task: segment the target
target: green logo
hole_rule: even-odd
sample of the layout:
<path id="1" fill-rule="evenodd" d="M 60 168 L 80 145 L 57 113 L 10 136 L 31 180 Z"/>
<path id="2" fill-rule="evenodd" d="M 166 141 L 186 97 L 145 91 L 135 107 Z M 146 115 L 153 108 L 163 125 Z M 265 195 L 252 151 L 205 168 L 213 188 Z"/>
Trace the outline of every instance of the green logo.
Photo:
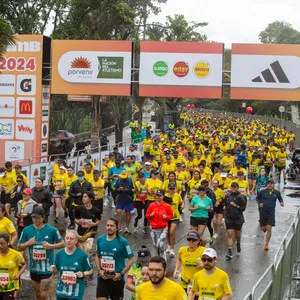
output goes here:
<path id="1" fill-rule="evenodd" d="M 160 61 L 156 62 L 153 66 L 153 71 L 156 76 L 161 76 L 159 77 L 165 76 L 168 72 L 168 67 L 167 63 L 162 61 Z"/>
<path id="2" fill-rule="evenodd" d="M 99 72 L 97 78 L 100 78 L 123 79 L 123 70 L 124 58 L 122 57 L 98 57 L 99 64 L 98 65 Z"/>

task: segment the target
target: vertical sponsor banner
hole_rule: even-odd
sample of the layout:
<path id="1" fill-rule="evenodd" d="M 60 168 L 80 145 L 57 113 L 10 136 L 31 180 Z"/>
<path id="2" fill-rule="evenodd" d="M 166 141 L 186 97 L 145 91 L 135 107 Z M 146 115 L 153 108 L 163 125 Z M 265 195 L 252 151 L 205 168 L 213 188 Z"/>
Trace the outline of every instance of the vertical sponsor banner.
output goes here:
<path id="1" fill-rule="evenodd" d="M 127 96 L 131 95 L 131 80 L 132 58 L 132 47 L 133 45 L 131 41 L 99 41 L 53 40 L 52 45 L 52 76 L 51 93 L 56 94 L 94 95 L 122 95 Z"/>
<path id="2" fill-rule="evenodd" d="M 17 35 L 15 45 L 9 47 L 0 62 L 0 146 L 3 151 L 0 151 L 0 161 L 10 160 L 13 161 L 20 161 L 31 157 L 40 155 L 41 101 L 42 87 L 41 89 L 42 76 L 43 36 L 39 35 Z"/>
<path id="3" fill-rule="evenodd" d="M 232 44 L 231 88 L 231 99 L 267 100 L 279 100 L 300 101 L 300 78 L 299 74 L 300 62 L 300 45 L 266 44 Z"/>
<path id="4" fill-rule="evenodd" d="M 139 96 L 146 96 L 177 97 L 222 98 L 222 81 L 223 59 L 223 53 L 224 45 L 220 43 L 181 42 L 160 42 L 142 41 L 140 48 L 140 63 Z"/>

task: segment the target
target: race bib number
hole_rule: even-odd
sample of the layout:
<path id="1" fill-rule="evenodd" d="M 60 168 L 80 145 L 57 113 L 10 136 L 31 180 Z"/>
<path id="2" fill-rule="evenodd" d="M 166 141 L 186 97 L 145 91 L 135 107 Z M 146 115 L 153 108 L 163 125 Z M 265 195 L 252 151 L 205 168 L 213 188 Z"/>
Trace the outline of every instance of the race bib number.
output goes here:
<path id="1" fill-rule="evenodd" d="M 45 261 L 46 259 L 46 251 L 43 247 L 42 245 L 34 245 L 33 248 L 33 260 L 36 261 Z"/>
<path id="2" fill-rule="evenodd" d="M 239 190 L 241 194 L 245 194 L 245 189 L 244 188 L 240 188 Z"/>
<path id="3" fill-rule="evenodd" d="M 64 271 L 62 274 L 61 279 L 63 283 L 63 284 L 68 285 L 75 285 L 77 281 L 77 277 L 75 273 L 71 271 Z"/>
<path id="4" fill-rule="evenodd" d="M 62 185 L 62 181 L 56 181 L 55 185 L 57 186 L 55 187 L 61 187 Z"/>
<path id="5" fill-rule="evenodd" d="M 212 298 L 203 297 L 199 298 L 199 300 L 215 300 L 215 298 Z"/>
<path id="6" fill-rule="evenodd" d="M 97 199 L 99 195 L 99 192 L 98 191 L 94 191 L 95 199 Z"/>
<path id="7" fill-rule="evenodd" d="M 84 219 L 84 224 L 87 225 L 91 223 L 92 223 L 92 219 Z"/>
<path id="8" fill-rule="evenodd" d="M 148 150 L 150 149 L 150 146 L 149 145 L 145 145 L 145 149 Z"/>
<path id="9" fill-rule="evenodd" d="M 227 177 L 227 172 L 221 172 L 221 177 Z"/>
<path id="10" fill-rule="evenodd" d="M 147 190 L 141 190 L 140 196 L 141 195 L 142 196 L 146 196 L 147 194 Z"/>
<path id="11" fill-rule="evenodd" d="M 106 271 L 109 272 L 114 272 L 115 270 L 115 260 L 111 259 L 101 259 L 101 268 Z"/>
<path id="12" fill-rule="evenodd" d="M 187 287 L 187 295 L 191 295 L 190 294 L 192 290 L 192 284 L 188 284 Z"/>
<path id="13" fill-rule="evenodd" d="M 281 159 L 279 159 L 280 164 L 281 163 L 285 163 L 285 159 L 283 158 Z"/>
<path id="14" fill-rule="evenodd" d="M 251 171 L 256 171 L 256 165 L 250 165 L 249 168 Z"/>
<path id="15" fill-rule="evenodd" d="M 9 277 L 8 273 L 0 273 L 0 286 L 7 286 L 9 282 Z"/>

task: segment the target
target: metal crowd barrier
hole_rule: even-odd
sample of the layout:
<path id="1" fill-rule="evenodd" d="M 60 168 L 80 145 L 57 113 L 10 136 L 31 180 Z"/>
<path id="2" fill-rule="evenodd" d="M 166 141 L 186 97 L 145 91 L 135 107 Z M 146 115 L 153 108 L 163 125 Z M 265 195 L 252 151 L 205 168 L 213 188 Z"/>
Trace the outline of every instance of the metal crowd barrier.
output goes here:
<path id="1" fill-rule="evenodd" d="M 253 287 L 251 292 L 249 292 L 243 300 L 280 300 L 285 299 L 291 282 L 293 278 L 293 266 L 298 261 L 300 252 L 300 224 L 299 220 L 300 216 L 300 209 L 299 207 L 292 223 L 289 228 L 274 258 L 273 262 L 266 270 Z"/>

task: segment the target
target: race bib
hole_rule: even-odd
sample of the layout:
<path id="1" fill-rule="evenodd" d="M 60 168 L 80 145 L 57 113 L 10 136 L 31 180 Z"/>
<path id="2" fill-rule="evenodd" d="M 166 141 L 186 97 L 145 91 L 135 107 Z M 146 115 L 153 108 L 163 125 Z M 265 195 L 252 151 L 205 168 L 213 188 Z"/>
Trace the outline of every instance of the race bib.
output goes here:
<path id="1" fill-rule="evenodd" d="M 256 171 L 256 165 L 250 165 L 249 168 L 251 171 Z"/>
<path id="2" fill-rule="evenodd" d="M 63 283 L 63 284 L 68 285 L 75 285 L 77 281 L 77 277 L 75 273 L 71 271 L 64 271 L 62 274 L 61 279 Z"/>
<path id="3" fill-rule="evenodd" d="M 192 290 L 192 284 L 188 284 L 187 287 L 187 295 L 191 295 L 190 294 Z"/>
<path id="4" fill-rule="evenodd" d="M 141 195 L 142 196 L 146 196 L 147 194 L 147 190 L 141 190 L 140 196 Z"/>
<path id="5" fill-rule="evenodd" d="M 92 219 L 84 219 L 84 224 L 86 225 L 90 223 L 92 223 Z"/>
<path id="6" fill-rule="evenodd" d="M 114 272 L 115 270 L 115 260 L 111 259 L 101 259 L 101 268 L 106 271 L 109 272 Z"/>
<path id="7" fill-rule="evenodd" d="M 149 145 L 145 145 L 145 149 L 148 150 L 150 149 L 150 146 Z"/>
<path id="8" fill-rule="evenodd" d="M 9 282 L 9 274 L 7 273 L 0 273 L 0 286 L 7 286 Z"/>
<path id="9" fill-rule="evenodd" d="M 43 247 L 42 245 L 33 245 L 33 260 L 36 261 L 45 261 L 46 259 L 46 251 Z"/>
<path id="10" fill-rule="evenodd" d="M 95 199 L 97 199 L 99 195 L 99 192 L 98 191 L 94 191 Z"/>
<path id="11" fill-rule="evenodd" d="M 62 185 L 62 181 L 58 181 L 55 183 L 56 187 L 61 187 Z"/>
<path id="12" fill-rule="evenodd" d="M 221 177 L 227 177 L 227 172 L 221 172 L 220 176 L 221 174 Z"/>
<path id="13" fill-rule="evenodd" d="M 279 159 L 280 164 L 281 163 L 285 163 L 285 159 L 284 158 L 280 158 L 282 159 Z"/>
<path id="14" fill-rule="evenodd" d="M 215 298 L 212 298 L 203 297 L 199 298 L 199 300 L 215 300 Z"/>

